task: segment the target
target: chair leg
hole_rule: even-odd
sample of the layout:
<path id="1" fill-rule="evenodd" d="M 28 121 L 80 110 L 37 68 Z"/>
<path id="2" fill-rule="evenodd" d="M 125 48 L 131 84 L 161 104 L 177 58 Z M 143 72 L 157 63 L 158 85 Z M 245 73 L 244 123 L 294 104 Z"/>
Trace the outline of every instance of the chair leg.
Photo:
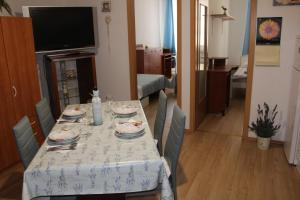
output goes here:
<path id="1" fill-rule="evenodd" d="M 171 184 L 172 191 L 174 196 L 174 200 L 177 200 L 177 190 L 176 177 L 176 173 L 174 178 L 173 176 L 172 178 L 172 173 L 169 178 L 169 181 Z"/>
<path id="2" fill-rule="evenodd" d="M 172 176 L 170 176 L 171 180 L 171 184 L 174 197 L 174 200 L 177 200 L 177 190 L 176 177 L 176 173 L 175 176 L 170 175 Z"/>

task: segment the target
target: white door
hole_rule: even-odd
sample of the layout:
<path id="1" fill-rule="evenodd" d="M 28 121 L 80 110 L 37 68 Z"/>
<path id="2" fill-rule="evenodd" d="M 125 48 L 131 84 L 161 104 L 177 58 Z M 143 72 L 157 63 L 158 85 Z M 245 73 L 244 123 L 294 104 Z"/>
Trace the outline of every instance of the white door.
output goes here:
<path id="1" fill-rule="evenodd" d="M 296 44 L 295 56 L 294 65 L 295 68 L 300 69 L 300 35 L 297 39 Z"/>
<path id="2" fill-rule="evenodd" d="M 300 72 L 293 68 L 292 76 L 291 81 L 290 100 L 289 101 L 289 114 L 287 130 L 286 135 L 284 146 L 284 150 L 286 154 L 288 160 L 290 164 L 295 164 L 294 161 L 295 157 L 296 145 L 298 132 L 300 128 Z"/>

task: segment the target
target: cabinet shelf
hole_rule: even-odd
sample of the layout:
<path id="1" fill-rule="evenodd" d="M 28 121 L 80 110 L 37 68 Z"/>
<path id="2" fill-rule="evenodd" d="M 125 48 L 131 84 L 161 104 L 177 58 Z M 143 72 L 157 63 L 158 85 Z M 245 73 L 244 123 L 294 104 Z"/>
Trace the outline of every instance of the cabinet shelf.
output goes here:
<path id="1" fill-rule="evenodd" d="M 75 78 L 71 78 L 59 80 L 56 81 L 60 82 L 63 82 L 76 81 L 78 80 L 76 76 Z"/>
<path id="2" fill-rule="evenodd" d="M 222 21 L 227 21 L 234 20 L 234 17 L 231 16 L 226 14 L 211 14 L 210 16 L 213 18 L 218 18 L 224 20 Z"/>
<path id="3" fill-rule="evenodd" d="M 90 93 L 97 84 L 96 82 L 95 53 L 81 53 L 83 52 L 75 54 L 68 54 L 50 55 L 46 55 L 46 63 L 47 77 L 49 89 L 50 102 L 53 114 L 55 118 L 58 118 L 65 107 L 70 104 L 75 103 L 87 103 L 90 98 Z M 75 61 L 74 67 L 68 66 L 65 61 Z"/>

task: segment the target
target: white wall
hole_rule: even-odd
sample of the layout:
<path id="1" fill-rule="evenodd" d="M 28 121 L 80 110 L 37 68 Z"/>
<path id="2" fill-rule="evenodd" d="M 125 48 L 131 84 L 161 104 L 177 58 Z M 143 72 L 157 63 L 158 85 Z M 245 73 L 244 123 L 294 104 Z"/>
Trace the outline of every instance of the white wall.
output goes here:
<path id="1" fill-rule="evenodd" d="M 229 24 L 232 21 L 222 21 L 222 19 L 209 17 L 209 29 L 208 36 L 209 34 L 208 51 L 208 56 L 211 57 L 227 57 L 228 55 L 228 42 Z M 209 14 L 222 14 L 224 10 L 220 7 L 224 5 L 227 9 L 228 7 L 228 13 L 231 14 L 230 9 L 229 0 L 209 0 Z"/>
<path id="2" fill-rule="evenodd" d="M 294 55 L 296 35 L 300 35 L 300 28 L 299 24 L 300 14 L 300 6 L 272 6 L 273 0 L 258 0 L 257 13 L 259 17 L 283 17 L 281 42 L 280 67 L 269 67 L 257 66 L 254 68 L 253 87 L 251 109 L 251 120 L 256 120 L 256 110 L 257 104 L 265 102 L 273 105 L 278 104 L 280 112 L 280 119 L 282 126 L 279 134 L 274 138 L 278 140 L 283 140 L 285 134 L 287 123 L 290 82 Z M 250 136 L 254 136 L 251 132 Z"/>
<path id="3" fill-rule="evenodd" d="M 230 15 L 234 17 L 236 19 L 234 20 L 229 22 L 229 33 L 228 38 L 229 36 L 228 47 L 228 64 L 235 65 L 239 65 L 242 54 L 242 51 L 244 43 L 246 24 L 246 15 L 247 0 L 230 0 Z"/>
<path id="4" fill-rule="evenodd" d="M 111 0 L 112 4 L 112 13 L 101 13 L 101 1 L 97 0 L 46 0 L 42 1 L 38 0 L 9 0 L 8 2 L 11 6 L 14 12 L 18 12 L 21 13 L 21 7 L 33 5 L 38 6 L 92 6 L 97 8 L 98 33 L 99 43 L 98 52 L 96 56 L 96 66 L 98 87 L 103 96 L 110 95 L 117 100 L 126 100 L 130 99 L 130 88 L 129 65 L 128 42 L 127 17 L 127 8 L 125 0 Z M 107 31 L 107 26 L 105 22 L 105 16 L 109 16 L 111 16 L 112 20 L 110 24 L 109 37 Z M 109 44 L 111 49 L 109 52 Z"/>
<path id="5" fill-rule="evenodd" d="M 159 47 L 161 46 L 160 35 L 161 32 L 160 27 L 160 0 L 135 0 L 135 11 L 136 39 L 136 43 L 138 44 L 142 44 L 146 45 L 150 47 Z"/>

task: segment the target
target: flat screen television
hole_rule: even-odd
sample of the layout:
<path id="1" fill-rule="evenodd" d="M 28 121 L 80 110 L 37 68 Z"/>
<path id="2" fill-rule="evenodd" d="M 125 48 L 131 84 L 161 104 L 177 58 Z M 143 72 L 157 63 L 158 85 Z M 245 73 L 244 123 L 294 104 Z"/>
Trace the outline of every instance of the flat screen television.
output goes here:
<path id="1" fill-rule="evenodd" d="M 95 47 L 94 27 L 93 16 L 93 7 L 23 7 L 23 15 L 27 16 L 32 18 L 33 31 L 35 43 L 35 48 L 36 52 L 43 52 L 56 51 L 78 49 L 88 48 Z"/>

